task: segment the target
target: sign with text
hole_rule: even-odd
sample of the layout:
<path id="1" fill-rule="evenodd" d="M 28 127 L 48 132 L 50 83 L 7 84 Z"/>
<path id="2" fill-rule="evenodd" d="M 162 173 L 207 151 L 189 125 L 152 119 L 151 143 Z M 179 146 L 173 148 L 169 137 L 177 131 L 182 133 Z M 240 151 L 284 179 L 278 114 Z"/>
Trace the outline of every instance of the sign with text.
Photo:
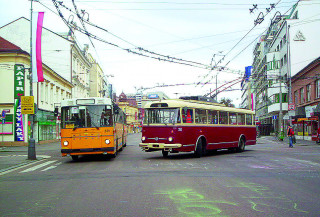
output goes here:
<path id="1" fill-rule="evenodd" d="M 24 96 L 25 88 L 25 69 L 23 65 L 16 64 L 15 66 L 14 64 L 14 97 L 15 99 L 19 99 L 22 96 Z"/>
<path id="2" fill-rule="evenodd" d="M 34 114 L 34 96 L 21 96 L 21 110 L 22 114 Z"/>
<path id="3" fill-rule="evenodd" d="M 15 104 L 14 109 L 14 129 L 15 141 L 24 141 L 24 118 L 22 114 L 21 107 L 21 96 L 24 96 L 25 92 L 25 69 L 24 65 L 19 64 L 15 64 L 14 67 L 14 100 Z"/>

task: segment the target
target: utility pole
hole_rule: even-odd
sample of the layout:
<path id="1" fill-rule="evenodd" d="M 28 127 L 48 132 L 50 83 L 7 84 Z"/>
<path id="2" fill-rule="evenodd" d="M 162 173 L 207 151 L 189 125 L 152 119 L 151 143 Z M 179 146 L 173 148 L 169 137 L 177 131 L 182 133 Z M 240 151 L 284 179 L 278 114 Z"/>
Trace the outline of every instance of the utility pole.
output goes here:
<path id="1" fill-rule="evenodd" d="M 34 118 L 35 115 L 33 114 L 29 114 L 30 127 L 31 129 L 30 131 L 30 135 L 28 147 L 28 159 L 31 160 L 36 160 L 35 141 L 33 137 Z M 31 0 L 31 10 L 30 16 L 31 14 L 30 25 L 30 69 L 29 73 L 30 85 L 30 96 L 33 96 L 33 85 L 32 66 L 32 26 L 33 6 L 33 0 Z"/>
<path id="2" fill-rule="evenodd" d="M 279 99 L 280 106 L 279 117 L 279 132 L 280 134 L 278 135 L 281 140 L 283 137 L 283 118 L 282 103 L 282 81 L 281 70 L 279 70 L 280 77 L 279 78 L 280 84 Z"/>
<path id="3" fill-rule="evenodd" d="M 290 45 L 290 25 L 288 25 L 288 22 L 286 22 L 287 26 L 287 31 L 286 35 L 287 39 L 287 70 L 288 70 L 287 74 L 289 78 L 289 83 L 288 81 L 289 89 L 289 105 L 293 102 L 292 97 L 292 92 L 291 75 L 291 63 L 290 58 L 291 60 Z M 289 114 L 289 125 L 292 125 L 292 118 Z"/>

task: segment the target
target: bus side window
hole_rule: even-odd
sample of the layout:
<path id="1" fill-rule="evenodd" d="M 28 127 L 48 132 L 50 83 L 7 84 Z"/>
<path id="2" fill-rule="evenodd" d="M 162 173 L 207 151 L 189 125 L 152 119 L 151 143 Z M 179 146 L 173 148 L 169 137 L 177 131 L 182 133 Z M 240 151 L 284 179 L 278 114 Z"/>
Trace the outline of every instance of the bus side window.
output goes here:
<path id="1" fill-rule="evenodd" d="M 246 125 L 252 125 L 252 115 L 250 114 L 246 114 Z"/>
<path id="2" fill-rule="evenodd" d="M 207 123 L 207 119 L 206 110 L 200 109 L 195 109 L 195 122 L 198 123 L 205 124 Z"/>
<path id="3" fill-rule="evenodd" d="M 232 125 L 237 125 L 237 114 L 235 113 L 231 113 L 230 111 L 229 116 L 229 124 Z"/>
<path id="4" fill-rule="evenodd" d="M 183 108 L 183 115 L 182 113 L 183 117 L 183 123 L 193 123 L 193 110 L 191 109 Z"/>
<path id="5" fill-rule="evenodd" d="M 211 124 L 218 124 L 218 111 L 212 110 L 208 110 L 208 123 Z"/>
<path id="6" fill-rule="evenodd" d="M 238 113 L 238 125 L 245 125 L 245 114 Z"/>
<path id="7" fill-rule="evenodd" d="M 219 114 L 219 124 L 228 124 L 228 112 L 220 111 Z"/>

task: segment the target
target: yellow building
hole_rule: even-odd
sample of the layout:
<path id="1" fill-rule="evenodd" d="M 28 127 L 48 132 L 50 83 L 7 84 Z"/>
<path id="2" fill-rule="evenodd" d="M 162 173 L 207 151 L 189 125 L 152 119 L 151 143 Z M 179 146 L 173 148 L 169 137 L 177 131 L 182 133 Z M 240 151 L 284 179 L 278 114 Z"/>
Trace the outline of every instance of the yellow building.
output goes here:
<path id="1" fill-rule="evenodd" d="M 126 116 L 126 120 L 128 127 L 128 133 L 137 133 L 138 131 L 139 124 L 138 117 L 138 107 L 136 106 L 130 105 L 129 102 L 118 102 L 118 106 L 125 112 Z"/>
<path id="2" fill-rule="evenodd" d="M 21 108 L 19 105 L 20 96 L 30 96 L 30 81 L 29 77 L 30 59 L 29 53 L 12 43 L 0 37 L 0 85 L 1 89 L 0 94 L 0 112 L 6 111 L 5 121 L 1 123 L 0 129 L 0 133 L 6 145 L 27 145 L 30 130 L 28 116 L 21 113 Z M 54 109 L 56 106 L 62 99 L 71 98 L 71 92 L 73 85 L 44 64 L 43 63 L 44 82 L 38 83 L 33 83 L 33 91 L 34 101 L 37 105 L 38 110 L 35 117 L 34 134 L 34 138 L 37 142 L 54 140 L 58 139 L 59 134 L 59 130 L 54 113 Z"/>

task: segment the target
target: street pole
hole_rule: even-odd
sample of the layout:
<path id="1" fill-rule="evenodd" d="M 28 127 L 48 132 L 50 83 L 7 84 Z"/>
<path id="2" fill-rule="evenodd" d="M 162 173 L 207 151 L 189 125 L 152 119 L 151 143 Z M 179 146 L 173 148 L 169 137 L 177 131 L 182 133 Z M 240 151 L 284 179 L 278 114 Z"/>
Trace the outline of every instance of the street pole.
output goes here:
<path id="1" fill-rule="evenodd" d="M 28 147 L 28 160 L 36 160 L 35 141 L 33 137 L 34 118 L 34 114 L 29 114 L 30 128 L 30 135 Z M 32 22 L 33 4 L 33 0 L 31 0 L 31 10 L 30 16 L 31 14 L 30 25 L 30 71 L 29 75 L 30 83 L 30 96 L 33 96 L 33 86 L 32 67 L 33 64 L 32 59 Z"/>
<path id="2" fill-rule="evenodd" d="M 279 77 L 280 84 L 279 99 L 280 106 L 279 117 L 279 131 L 280 133 L 279 138 L 284 138 L 282 137 L 283 135 L 283 118 L 282 103 L 282 81 L 281 70 L 279 70 L 280 78 Z"/>
<path id="3" fill-rule="evenodd" d="M 288 72 L 287 72 L 289 79 L 289 105 L 293 102 L 292 97 L 292 92 L 291 75 L 291 63 L 290 58 L 291 60 L 290 45 L 290 24 L 289 26 L 287 21 L 287 34 L 286 32 L 287 38 L 287 68 Z M 289 114 L 289 125 L 292 125 L 292 118 Z"/>

